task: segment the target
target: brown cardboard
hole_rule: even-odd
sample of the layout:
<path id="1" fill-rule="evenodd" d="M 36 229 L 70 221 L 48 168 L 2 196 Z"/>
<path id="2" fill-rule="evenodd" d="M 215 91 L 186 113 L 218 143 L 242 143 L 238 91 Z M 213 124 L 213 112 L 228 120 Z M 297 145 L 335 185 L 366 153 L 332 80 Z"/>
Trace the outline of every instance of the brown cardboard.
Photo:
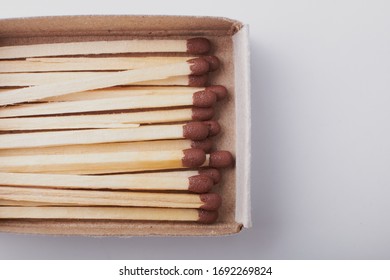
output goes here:
<path id="1" fill-rule="evenodd" d="M 223 18 L 201 17 L 166 16 L 66 16 L 62 17 L 46 17 L 11 19 L 0 20 L 0 46 L 40 43 L 79 41 L 128 39 L 139 38 L 188 38 L 196 36 L 202 36 L 208 38 L 213 44 L 213 52 L 221 61 L 221 68 L 211 77 L 210 84 L 222 84 L 229 90 L 229 98 L 218 105 L 216 117 L 221 124 L 223 133 L 216 138 L 217 149 L 225 149 L 231 151 L 235 156 L 236 148 L 236 117 L 235 100 L 240 93 L 235 92 L 234 78 L 234 60 L 232 35 L 241 29 L 242 24 L 236 21 Z M 194 223 L 150 222 L 120 221 L 86 221 L 70 220 L 66 221 L 54 220 L 0 220 L 0 231 L 5 232 L 45 234 L 105 236 L 113 235 L 122 236 L 155 235 L 170 235 L 175 236 L 182 235 L 222 235 L 240 232 L 243 223 L 236 221 L 236 169 L 232 168 L 223 171 L 223 177 L 222 181 L 215 190 L 223 196 L 223 203 L 217 223 L 210 225 L 205 225 Z"/>

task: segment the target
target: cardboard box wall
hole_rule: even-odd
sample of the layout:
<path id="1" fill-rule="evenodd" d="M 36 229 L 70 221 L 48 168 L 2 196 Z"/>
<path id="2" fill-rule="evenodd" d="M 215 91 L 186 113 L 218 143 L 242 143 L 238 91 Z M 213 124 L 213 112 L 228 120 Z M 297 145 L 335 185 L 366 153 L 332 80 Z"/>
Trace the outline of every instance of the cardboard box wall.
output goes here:
<path id="1" fill-rule="evenodd" d="M 206 17 L 162 16 L 63 16 L 59 17 L 46 17 L 7 19 L 0 20 L 0 46 L 81 41 L 134 39 L 139 38 L 188 38 L 200 36 L 208 38 L 213 45 L 212 54 L 216 55 L 222 62 L 221 68 L 210 76 L 210 84 L 222 84 L 229 90 L 229 98 L 217 105 L 217 111 L 216 118 L 222 126 L 222 134 L 216 137 L 216 148 L 231 151 L 237 160 L 235 168 L 223 170 L 223 178 L 220 184 L 213 189 L 223 197 L 223 203 L 219 213 L 218 221 L 212 225 L 184 222 L 111 221 L 107 220 L 96 221 L 78 220 L 0 220 L 0 232 L 47 234 L 105 236 L 107 235 L 126 236 L 149 235 L 196 235 L 225 235 L 239 232 L 243 227 L 251 227 L 250 206 L 250 88 L 248 27 L 237 21 L 224 18 Z"/>

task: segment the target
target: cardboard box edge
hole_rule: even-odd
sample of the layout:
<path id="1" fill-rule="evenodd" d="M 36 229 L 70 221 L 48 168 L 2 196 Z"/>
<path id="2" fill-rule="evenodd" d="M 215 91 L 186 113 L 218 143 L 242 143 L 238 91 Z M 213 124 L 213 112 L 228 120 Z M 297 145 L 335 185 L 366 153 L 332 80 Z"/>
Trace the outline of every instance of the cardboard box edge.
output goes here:
<path id="1" fill-rule="evenodd" d="M 242 151 L 236 155 L 236 221 L 243 224 L 246 229 L 252 227 L 251 212 L 251 198 L 250 194 L 251 182 L 251 105 L 250 64 L 249 25 L 244 25 L 233 37 L 234 59 L 235 88 L 236 94 L 236 133 L 238 141 L 236 141 L 236 151 Z M 239 94 L 240 98 L 237 98 Z"/>

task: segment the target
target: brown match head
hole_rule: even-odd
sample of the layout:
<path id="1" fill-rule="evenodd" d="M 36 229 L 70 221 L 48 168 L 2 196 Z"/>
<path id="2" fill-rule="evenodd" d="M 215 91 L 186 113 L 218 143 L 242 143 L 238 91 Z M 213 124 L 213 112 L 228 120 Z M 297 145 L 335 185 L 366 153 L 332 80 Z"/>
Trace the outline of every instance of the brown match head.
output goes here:
<path id="1" fill-rule="evenodd" d="M 201 58 L 193 58 L 195 59 L 191 59 L 187 60 L 187 63 L 189 63 L 191 72 L 190 74 L 193 75 L 202 75 L 208 72 L 209 70 L 209 64 L 205 59 Z"/>
<path id="2" fill-rule="evenodd" d="M 205 38 L 198 37 L 196 38 L 192 38 L 187 40 L 187 53 L 192 54 L 196 54 L 196 55 L 200 54 L 204 54 L 210 51 L 211 47 L 210 41 L 209 40 Z"/>
<path id="3" fill-rule="evenodd" d="M 198 107 L 194 107 L 190 110 L 192 110 L 192 114 L 191 116 L 193 121 L 204 121 L 212 119 L 214 117 L 215 111 L 213 107 L 203 108 Z"/>
<path id="4" fill-rule="evenodd" d="M 183 126 L 183 137 L 187 139 L 194 140 L 203 140 L 207 138 L 209 134 L 209 129 L 207 125 L 202 122 L 190 122 L 184 125 Z"/>
<path id="5" fill-rule="evenodd" d="M 214 92 L 217 96 L 217 100 L 219 101 L 227 97 L 227 90 L 224 86 L 218 85 L 214 85 L 206 88 L 206 90 L 209 90 Z"/>
<path id="6" fill-rule="evenodd" d="M 222 199 L 220 195 L 215 193 L 208 193 L 204 194 L 201 194 L 200 196 L 200 200 L 204 203 L 200 208 L 202 209 L 211 211 L 216 210 L 220 207 L 222 203 Z"/>
<path id="7" fill-rule="evenodd" d="M 214 105 L 216 103 L 217 99 L 217 95 L 212 91 L 206 90 L 201 90 L 203 91 L 198 91 L 193 94 L 193 105 L 197 107 L 210 107 Z"/>
<path id="8" fill-rule="evenodd" d="M 202 58 L 206 60 L 209 64 L 209 71 L 212 72 L 217 70 L 218 68 L 219 70 L 220 64 L 220 60 L 215 56 L 203 56 Z"/>
<path id="9" fill-rule="evenodd" d="M 189 180 L 189 185 L 188 189 L 190 192 L 199 193 L 206 193 L 209 191 L 210 191 L 214 184 L 213 185 L 213 180 L 209 177 L 205 175 L 196 175 L 188 178 Z"/>
<path id="10" fill-rule="evenodd" d="M 216 222 L 216 221 L 218 218 L 218 212 L 216 211 L 208 211 L 201 209 L 199 211 L 199 217 L 198 221 L 199 223 L 210 224 Z"/>
<path id="11" fill-rule="evenodd" d="M 204 87 L 208 82 L 208 75 L 206 74 L 202 75 L 189 75 L 188 78 L 188 86 L 193 87 Z"/>
<path id="12" fill-rule="evenodd" d="M 206 155 L 204 151 L 200 149 L 191 148 L 193 149 L 189 149 L 183 150 L 182 166 L 184 167 L 193 168 L 201 166 L 205 162 L 206 158 Z"/>
<path id="13" fill-rule="evenodd" d="M 221 127 L 217 121 L 210 120 L 212 121 L 204 121 L 203 124 L 204 124 L 208 127 L 209 131 L 209 135 L 207 135 L 211 137 L 217 135 L 221 132 Z"/>
<path id="14" fill-rule="evenodd" d="M 199 141 L 193 141 L 191 142 L 191 146 L 192 148 L 201 149 L 207 153 L 211 151 L 213 146 L 213 142 L 210 138 L 206 138 L 206 139 Z"/>
<path id="15" fill-rule="evenodd" d="M 210 154 L 209 162 L 209 166 L 216 168 L 224 168 L 232 166 L 234 162 L 234 159 L 231 153 L 227 151 L 217 151 Z"/>
<path id="16" fill-rule="evenodd" d="M 208 176 L 213 180 L 214 184 L 218 184 L 219 183 L 221 179 L 221 175 L 219 171 L 217 169 L 213 168 L 208 168 L 206 169 L 201 169 L 197 172 L 199 172 L 199 174 Z"/>

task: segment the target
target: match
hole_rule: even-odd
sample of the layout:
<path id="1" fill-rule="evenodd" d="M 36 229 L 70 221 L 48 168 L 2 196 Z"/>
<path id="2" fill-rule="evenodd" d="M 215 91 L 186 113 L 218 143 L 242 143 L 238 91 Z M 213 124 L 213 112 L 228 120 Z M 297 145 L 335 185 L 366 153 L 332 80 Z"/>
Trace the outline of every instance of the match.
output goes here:
<path id="1" fill-rule="evenodd" d="M 0 186 L 32 187 L 70 189 L 92 189 L 96 190 L 100 189 L 123 190 L 171 191 L 188 191 L 194 193 L 205 193 L 210 191 L 214 184 L 213 178 L 205 174 L 192 175 L 188 177 L 186 174 L 179 174 L 186 171 L 178 171 L 176 172 L 159 172 L 166 173 L 164 177 L 160 177 L 157 173 L 139 173 L 133 174 L 101 175 L 97 176 L 91 175 L 73 175 L 51 174 L 21 173 L 0 173 Z"/>
<path id="2" fill-rule="evenodd" d="M 0 73 L 0 87 L 16 87 L 37 86 L 56 83 L 78 79 L 104 78 L 106 75 L 119 72 L 44 72 L 40 73 Z M 163 79 L 149 80 L 141 82 L 130 82 L 122 85 L 136 85 L 155 86 L 164 85 L 173 86 L 188 86 L 200 83 L 204 84 L 207 79 L 207 75 L 201 74 L 203 75 L 186 75 L 174 76 Z"/>
<path id="3" fill-rule="evenodd" d="M 0 73 L 12 73 L 45 72 L 76 71 L 101 71 L 128 70 L 149 67 L 165 64 L 183 62 L 194 58 L 196 57 L 182 56 L 166 56 L 130 57 L 123 57 L 44 57 L 28 58 L 24 60 L 4 60 L 0 61 Z"/>
<path id="4" fill-rule="evenodd" d="M 186 53 L 195 55 L 207 53 L 210 49 L 210 41 L 204 38 L 192 38 L 185 40 L 128 40 L 106 41 L 78 42 L 64 43 L 38 44 L 0 47 L 0 59 L 9 59 L 35 57 L 57 56 L 76 55 L 107 54 L 124 53 L 166 53 L 170 52 L 179 53 Z"/>
<path id="5" fill-rule="evenodd" d="M 93 128 L 97 129 L 102 128 L 124 128 L 139 127 L 139 124 L 150 124 L 191 121 L 201 121 L 210 120 L 214 115 L 214 108 L 204 108 L 192 107 L 192 108 L 168 110 L 151 111 L 127 113 L 109 114 L 77 115 L 66 116 L 19 118 L 0 118 L 0 131 L 18 131 L 41 130 L 66 129 L 80 129 Z"/>
<path id="6" fill-rule="evenodd" d="M 45 98 L 40 101 L 56 102 L 71 101 L 91 100 L 102 99 L 115 98 L 137 96 L 144 96 L 148 95 L 157 96 L 161 96 L 175 94 L 190 93 L 194 93 L 199 91 L 203 91 L 209 88 L 204 87 L 197 87 L 175 86 L 122 86 L 118 87 L 114 87 L 80 92 L 78 92 L 60 96 Z M 3 90 L 0 90 L 0 94 Z"/>
<path id="7" fill-rule="evenodd" d="M 104 174 L 126 172 L 135 172 L 159 170 L 195 168 L 207 165 L 214 168 L 223 168 L 231 166 L 234 160 L 231 154 L 226 151 L 216 151 L 207 156 L 203 150 L 192 148 L 192 149 L 169 151 L 152 151 L 122 152 L 102 153 L 58 155 L 41 155 L 19 156 L 0 157 L 0 172 L 15 173 L 42 173 L 65 174 Z"/>
<path id="8" fill-rule="evenodd" d="M 77 130 L 37 132 L 10 134 L 0 134 L 0 149 L 30 148 L 35 147 L 62 146 L 66 145 L 91 144 L 117 142 L 130 142 L 154 140 L 182 139 L 203 140 L 207 138 L 209 134 L 209 127 L 201 122 L 190 122 L 185 124 L 169 125 L 148 125 L 135 128 L 101 129 Z"/>
<path id="9" fill-rule="evenodd" d="M 138 151 L 144 151 L 183 150 L 191 148 L 196 148 L 201 149 L 207 153 L 211 151 L 213 147 L 213 141 L 209 138 L 198 141 L 186 139 L 164 140 L 143 141 L 135 142 L 128 142 L 120 143 L 116 142 L 112 143 L 106 143 L 83 145 L 73 145 L 57 146 L 33 148 L 4 149 L 0 151 L 0 157 L 7 156 L 34 155 L 80 154 L 91 153 L 127 152 Z"/>
<path id="10" fill-rule="evenodd" d="M 74 71 L 112 71 L 136 69 L 155 66 L 172 63 L 184 62 L 197 57 L 181 56 L 162 56 L 132 57 L 125 57 L 46 57 L 28 58 L 24 60 L 0 60 L 0 73 L 17 73 L 40 72 L 51 72 Z M 217 57 L 213 56 L 204 56 L 203 58 L 210 64 L 210 71 L 216 71 L 219 67 L 220 63 Z"/>
<path id="11" fill-rule="evenodd" d="M 207 73 L 202 75 L 190 75 L 174 76 L 163 79 L 154 80 L 150 80 L 142 82 L 129 83 L 128 86 L 157 87 L 157 86 L 168 87 L 168 86 L 173 87 L 206 87 L 208 81 L 208 77 Z M 18 77 L 18 81 L 14 81 L 15 77 L 8 78 L 5 80 L 0 82 L 1 83 L 10 85 L 17 84 L 21 83 L 26 85 L 30 84 L 35 85 L 41 85 L 41 83 L 36 79 L 41 77 L 33 77 L 35 81 L 31 82 L 31 77 L 27 80 L 23 80 Z M 44 100 L 57 99 L 63 99 L 68 100 L 67 95 L 62 95 L 42 99 Z M 58 75 L 54 78 L 60 82 L 64 80 L 58 79 L 59 77 Z M 5 92 L 10 89 L 0 89 L 0 92 Z M 19 88 L 24 86 L 17 85 L 19 86 L 14 86 Z M 79 78 L 78 74 L 75 78 Z M 91 99 L 97 99 L 96 97 Z M 12 87 L 11 85 L 7 87 Z"/>
<path id="12" fill-rule="evenodd" d="M 206 90 L 193 93 L 171 94 L 173 95 L 168 94 L 161 96 L 155 96 L 151 95 L 114 98 L 101 99 L 95 100 L 75 101 L 55 102 L 23 105 L 7 107 L 0 110 L 0 118 L 22 116 L 48 115 L 59 114 L 81 113 L 86 112 L 99 112 L 118 110 L 142 109 L 151 108 L 162 108 L 182 106 L 209 107 L 213 106 L 217 99 L 216 94 L 212 91 L 206 89 Z"/>
<path id="13" fill-rule="evenodd" d="M 187 75 L 199 75 L 208 71 L 209 65 L 207 61 L 201 58 L 197 58 L 185 62 L 163 65 L 152 67 L 109 73 L 101 75 L 97 73 L 90 77 L 81 78 L 77 78 L 56 83 L 52 83 L 31 87 L 3 91 L 0 97 L 0 105 L 9 105 L 18 103 L 35 101 L 50 97 L 68 94 L 71 93 L 110 87 L 132 83 L 154 80 L 163 79 L 174 76 Z"/>
<path id="14" fill-rule="evenodd" d="M 67 206 L 122 206 L 145 207 L 180 208 L 189 208 L 209 210 L 217 210 L 221 204 L 221 197 L 215 193 L 195 194 L 152 192 L 113 191 L 89 190 L 71 190 L 40 188 L 12 187 L 0 186 L 0 199 L 12 201 L 39 202 L 56 205 Z"/>
<path id="15" fill-rule="evenodd" d="M 207 224 L 214 223 L 218 217 L 218 212 L 214 211 L 207 211 L 200 209 L 188 209 L 166 208 L 125 207 L 0 207 L 0 219 L 67 219 L 110 220 L 141 220 L 164 221 L 180 221 L 197 222 Z"/>
<path id="16" fill-rule="evenodd" d="M 56 102 L 63 101 L 70 101 L 91 100 L 113 98 L 136 96 L 142 96 L 147 95 L 160 96 L 174 94 L 193 93 L 201 91 L 213 91 L 216 95 L 218 101 L 224 99 L 227 95 L 227 89 L 220 85 L 212 85 L 214 86 L 202 87 L 194 87 L 172 86 L 129 86 L 115 87 L 74 93 L 61 96 L 52 97 L 46 98 L 40 101 Z M 0 89 L 0 93 L 5 90 Z"/>

